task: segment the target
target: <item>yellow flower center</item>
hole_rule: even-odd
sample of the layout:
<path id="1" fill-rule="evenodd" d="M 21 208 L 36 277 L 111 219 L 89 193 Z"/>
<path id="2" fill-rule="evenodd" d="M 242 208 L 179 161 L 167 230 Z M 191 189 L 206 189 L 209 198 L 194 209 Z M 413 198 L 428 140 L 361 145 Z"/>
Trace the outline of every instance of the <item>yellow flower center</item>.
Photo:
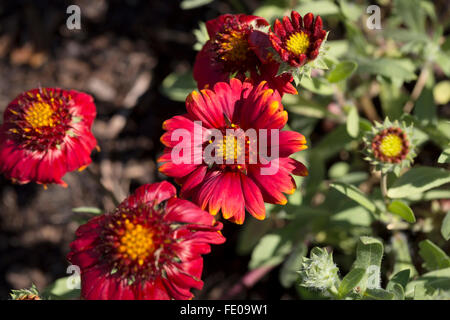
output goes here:
<path id="1" fill-rule="evenodd" d="M 227 61 L 231 61 L 235 62 L 244 61 L 247 59 L 248 50 L 249 50 L 247 41 L 245 38 L 245 33 L 237 31 L 232 31 L 227 34 L 221 34 L 221 41 L 220 46 L 223 52 L 221 59 Z"/>
<path id="2" fill-rule="evenodd" d="M 382 140 L 379 148 L 382 154 L 383 154 L 388 157 L 395 157 L 399 155 L 402 151 L 403 147 L 403 141 L 398 135 L 394 134 L 387 134 Z"/>
<path id="3" fill-rule="evenodd" d="M 303 54 L 306 53 L 308 48 L 310 44 L 309 37 L 306 33 L 302 32 L 298 32 L 290 36 L 286 43 L 287 47 L 288 50 L 293 53 L 297 55 Z"/>
<path id="4" fill-rule="evenodd" d="M 125 227 L 126 229 L 124 234 L 120 240 L 120 245 L 118 249 L 125 257 L 137 261 L 139 265 L 142 265 L 147 257 L 152 254 L 155 250 L 153 239 L 153 235 L 149 229 L 144 227 L 139 224 L 134 224 L 127 220 L 125 222 Z"/>
<path id="5" fill-rule="evenodd" d="M 219 156 L 222 156 L 225 161 L 229 159 L 234 159 L 235 162 L 242 154 L 242 149 L 241 145 L 238 140 L 238 138 L 234 136 L 229 136 L 227 139 L 227 135 L 223 137 L 223 142 L 221 145 L 219 144 L 216 150 L 217 151 Z"/>
<path id="6" fill-rule="evenodd" d="M 54 115 L 54 111 L 52 107 L 48 103 L 42 102 L 34 102 L 29 109 L 25 112 L 25 120 L 35 129 L 43 127 L 54 127 L 55 123 L 53 115 Z"/>

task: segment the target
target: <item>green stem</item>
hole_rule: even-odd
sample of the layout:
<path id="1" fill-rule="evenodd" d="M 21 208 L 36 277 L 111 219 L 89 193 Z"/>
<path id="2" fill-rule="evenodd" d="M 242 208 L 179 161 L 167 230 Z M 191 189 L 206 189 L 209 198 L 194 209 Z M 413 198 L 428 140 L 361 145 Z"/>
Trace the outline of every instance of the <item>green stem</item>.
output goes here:
<path id="1" fill-rule="evenodd" d="M 381 173 L 380 186 L 384 202 L 387 207 L 389 204 L 389 198 L 387 195 L 387 174 L 385 173 Z"/>

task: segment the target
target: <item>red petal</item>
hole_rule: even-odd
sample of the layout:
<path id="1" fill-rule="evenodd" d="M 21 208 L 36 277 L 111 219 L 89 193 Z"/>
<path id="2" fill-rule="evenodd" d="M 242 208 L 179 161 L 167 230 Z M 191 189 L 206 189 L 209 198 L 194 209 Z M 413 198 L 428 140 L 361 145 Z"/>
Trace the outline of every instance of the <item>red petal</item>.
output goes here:
<path id="1" fill-rule="evenodd" d="M 307 13 L 303 18 L 304 28 L 307 30 L 311 30 L 312 32 L 312 26 L 314 18 L 314 15 L 311 13 Z"/>
<path id="2" fill-rule="evenodd" d="M 294 32 L 294 29 L 289 18 L 290 17 L 284 16 L 283 18 L 283 22 L 284 28 L 287 34 L 290 34 Z"/>
<path id="3" fill-rule="evenodd" d="M 225 72 L 223 65 L 216 60 L 216 52 L 215 52 L 211 41 L 206 42 L 201 51 L 197 54 L 193 69 L 193 76 L 197 83 L 198 89 L 203 89 L 206 87 L 212 87 L 215 83 L 223 81 L 227 81 L 229 78 L 229 72 Z"/>
<path id="4" fill-rule="evenodd" d="M 241 179 L 242 187 L 243 192 L 245 201 L 245 206 L 249 213 L 259 220 L 263 220 L 265 217 L 265 207 L 263 198 L 261 192 L 257 186 L 252 180 L 252 179 L 244 175 L 241 175 Z"/>

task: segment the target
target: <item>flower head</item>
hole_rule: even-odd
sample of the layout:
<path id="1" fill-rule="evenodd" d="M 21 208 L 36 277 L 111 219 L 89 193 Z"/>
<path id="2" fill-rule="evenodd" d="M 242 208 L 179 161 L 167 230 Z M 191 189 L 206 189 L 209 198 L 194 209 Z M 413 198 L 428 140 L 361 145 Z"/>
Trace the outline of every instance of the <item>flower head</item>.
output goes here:
<path id="1" fill-rule="evenodd" d="M 281 23 L 277 18 L 274 24 L 274 29 L 269 34 L 270 41 L 274 50 L 278 53 L 280 60 L 287 63 L 291 66 L 296 68 L 300 67 L 317 58 L 319 54 L 319 50 L 326 36 L 326 31 L 322 29 L 323 25 L 321 17 L 317 16 L 314 20 L 314 15 L 311 13 L 306 14 L 302 19 L 301 15 L 296 11 L 292 11 L 291 18 L 284 16 Z"/>
<path id="2" fill-rule="evenodd" d="M 42 88 L 28 91 L 21 94 L 9 104 L 4 113 L 4 121 L 0 129 L 0 171 L 15 182 L 22 184 L 32 181 L 42 184 L 56 183 L 66 185 L 61 179 L 66 172 L 86 167 L 91 161 L 90 154 L 97 143 L 90 129 L 96 114 L 96 109 L 91 96 L 77 91 L 67 91 L 56 88 Z"/>
<path id="3" fill-rule="evenodd" d="M 338 274 L 339 270 L 333 260 L 332 254 L 327 252 L 326 250 L 316 247 L 311 250 L 310 258 L 303 257 L 303 261 L 299 272 L 301 281 L 301 286 L 323 290 L 335 287 L 340 281 Z"/>
<path id="4" fill-rule="evenodd" d="M 285 93 L 291 93 L 296 94 L 297 92 L 291 83 L 293 79 L 288 73 L 281 76 L 277 74 L 279 64 L 274 60 L 270 58 L 267 48 L 271 46 L 267 33 L 263 32 L 258 29 L 268 26 L 268 22 L 263 18 L 255 16 L 240 14 L 236 15 L 226 14 L 206 22 L 206 26 L 210 39 L 206 42 L 196 58 L 193 72 L 194 78 L 197 82 L 200 89 L 211 87 L 218 82 L 228 81 L 231 75 L 244 81 L 249 74 L 252 80 L 258 83 L 262 80 L 268 81 L 272 88 L 278 90 L 281 95 Z M 271 66 L 264 66 L 269 63 Z"/>
<path id="5" fill-rule="evenodd" d="M 384 172 L 393 171 L 397 173 L 401 169 L 410 165 L 416 155 L 414 150 L 414 146 L 412 140 L 412 127 L 409 128 L 395 120 L 393 124 L 387 118 L 382 125 L 376 121 L 375 125 L 370 132 L 367 132 L 363 139 L 366 145 L 365 152 L 367 156 L 366 159 L 376 166 L 380 170 Z"/>
<path id="6" fill-rule="evenodd" d="M 28 289 L 12 290 L 11 297 L 12 300 L 42 300 L 37 289 L 35 285 L 34 284 Z"/>
<path id="7" fill-rule="evenodd" d="M 212 90 L 206 89 L 192 92 L 186 100 L 187 114 L 174 117 L 164 122 L 163 127 L 167 131 L 161 138 L 162 143 L 167 147 L 158 161 L 163 163 L 160 168 L 161 172 L 176 179 L 182 185 L 181 196 L 190 197 L 202 208 L 215 215 L 221 210 L 223 217 L 239 224 L 244 222 L 246 210 L 258 219 L 264 219 L 265 213 L 264 202 L 286 204 L 287 200 L 283 193 L 291 194 L 297 189 L 292 174 L 306 176 L 308 171 L 303 164 L 288 157 L 293 153 L 307 148 L 305 137 L 299 133 L 290 131 L 280 131 L 287 124 L 287 113 L 283 108 L 278 92 L 268 88 L 267 82 L 262 82 L 257 86 L 233 78 L 229 82 L 218 82 Z M 189 137 L 180 141 L 179 134 L 187 134 Z M 182 162 L 178 159 L 180 147 L 182 150 Z M 268 158 L 269 152 L 272 157 Z"/>
<path id="8" fill-rule="evenodd" d="M 81 271 L 82 297 L 86 299 L 115 299 L 119 300 L 132 299 L 140 300 L 179 299 L 192 299 L 191 288 L 201 289 L 203 285 L 201 278 L 203 263 L 202 254 L 210 253 L 210 243 L 219 244 L 226 241 L 220 232 L 222 225 L 215 221 L 213 217 L 189 201 L 176 198 L 176 190 L 169 182 L 142 185 L 118 206 L 114 212 L 97 216 L 76 231 L 77 238 L 72 244 L 68 259 L 71 263 L 80 267 Z"/>

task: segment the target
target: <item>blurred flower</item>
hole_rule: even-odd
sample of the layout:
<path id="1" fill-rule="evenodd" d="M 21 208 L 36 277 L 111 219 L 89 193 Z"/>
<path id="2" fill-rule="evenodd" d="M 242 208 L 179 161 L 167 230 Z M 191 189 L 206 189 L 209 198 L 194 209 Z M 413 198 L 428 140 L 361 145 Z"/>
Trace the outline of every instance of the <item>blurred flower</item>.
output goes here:
<path id="1" fill-rule="evenodd" d="M 210 253 L 210 244 L 222 244 L 225 240 L 220 232 L 222 224 L 215 221 L 213 217 L 189 201 L 176 198 L 176 188 L 167 182 L 142 185 L 118 206 L 114 212 L 97 216 L 78 229 L 76 233 L 77 239 L 72 243 L 68 259 L 71 263 L 80 267 L 81 271 L 82 297 L 86 299 L 112 299 L 123 300 L 134 299 L 139 300 L 148 299 L 152 300 L 167 299 L 192 299 L 191 288 L 201 289 L 203 285 L 201 278 L 203 263 L 202 254 Z"/>
<path id="2" fill-rule="evenodd" d="M 291 18 L 284 16 L 281 23 L 277 18 L 274 24 L 274 29 L 269 34 L 270 42 L 282 61 L 286 62 L 291 66 L 296 68 L 300 67 L 317 58 L 319 54 L 319 50 L 326 36 L 326 31 L 322 29 L 323 26 L 321 17 L 318 15 L 314 21 L 314 15 L 311 13 L 306 14 L 303 19 L 297 11 L 291 11 Z"/>
<path id="3" fill-rule="evenodd" d="M 0 171 L 13 181 L 22 184 L 32 181 L 41 184 L 57 183 L 66 186 L 65 182 L 61 180 L 66 172 L 84 168 L 91 163 L 90 153 L 97 143 L 90 129 L 96 114 L 96 109 L 91 96 L 73 90 L 67 91 L 57 88 L 42 88 L 28 91 L 21 94 L 9 104 L 4 113 L 4 122 L 0 129 Z"/>
<path id="4" fill-rule="evenodd" d="M 228 81 L 231 75 L 243 81 L 249 73 L 253 81 L 258 84 L 262 79 L 268 81 L 271 88 L 278 90 L 282 96 L 285 93 L 297 94 L 297 92 L 294 86 L 290 83 L 293 79 L 291 75 L 287 73 L 278 76 L 279 64 L 269 56 L 271 55 L 267 49 L 271 46 L 267 33 L 263 32 L 259 30 L 269 25 L 267 21 L 260 17 L 241 14 L 236 15 L 226 14 L 206 22 L 206 26 L 210 39 L 206 42 L 201 50 L 197 55 L 194 66 L 193 75 L 200 89 L 211 87 L 218 82 Z"/>
<path id="5" fill-rule="evenodd" d="M 398 174 L 401 169 L 410 165 L 416 155 L 412 141 L 412 127 L 406 127 L 405 124 L 401 124 L 396 120 L 393 124 L 387 117 L 383 124 L 376 122 L 372 130 L 367 132 L 363 138 L 366 145 L 365 152 L 367 156 L 365 159 L 369 161 L 383 172 L 393 171 Z"/>
<path id="6" fill-rule="evenodd" d="M 11 297 L 12 300 L 42 300 L 37 289 L 35 285 L 33 284 L 31 288 L 28 289 L 12 290 Z"/>
<path id="7" fill-rule="evenodd" d="M 212 90 L 207 89 L 191 93 L 186 100 L 187 114 L 174 117 L 164 122 L 163 127 L 167 131 L 161 138 L 161 142 L 167 147 L 158 161 L 163 163 L 159 169 L 163 173 L 174 178 L 182 185 L 181 196 L 187 198 L 192 196 L 194 201 L 215 216 L 221 209 L 223 217 L 239 224 L 243 224 L 245 217 L 245 209 L 257 219 L 265 219 L 265 202 L 286 205 L 287 200 L 283 193 L 291 194 L 295 191 L 296 185 L 292 175 L 307 176 L 307 169 L 303 164 L 288 157 L 294 153 L 307 148 L 305 138 L 302 134 L 291 131 L 279 131 L 287 124 L 287 113 L 283 108 L 278 92 L 268 88 L 267 82 L 262 82 L 257 86 L 232 78 L 229 83 L 221 82 L 216 84 Z M 277 150 L 278 154 L 271 159 L 265 157 L 261 145 L 247 135 L 250 130 L 261 138 L 266 137 L 267 149 Z M 173 157 L 180 146 L 190 154 L 188 161 L 181 162 Z M 193 138 L 179 141 L 177 134 L 180 128 L 188 132 Z M 211 161 L 205 156 L 212 146 L 215 150 L 215 156 L 219 161 Z M 275 143 L 266 135 L 275 132 L 280 135 Z M 273 173 L 265 174 L 271 168 L 277 168 Z M 229 135 L 226 131 L 232 131 L 235 135 Z M 216 134 L 221 134 L 220 139 L 216 138 Z"/>
<path id="8" fill-rule="evenodd" d="M 328 253 L 326 249 L 322 249 L 315 246 L 311 251 L 310 258 L 303 257 L 303 261 L 299 272 L 301 281 L 300 285 L 305 287 L 323 290 L 334 288 L 338 285 L 340 280 L 338 274 L 339 269 L 338 269 L 333 260 L 332 253 Z"/>

